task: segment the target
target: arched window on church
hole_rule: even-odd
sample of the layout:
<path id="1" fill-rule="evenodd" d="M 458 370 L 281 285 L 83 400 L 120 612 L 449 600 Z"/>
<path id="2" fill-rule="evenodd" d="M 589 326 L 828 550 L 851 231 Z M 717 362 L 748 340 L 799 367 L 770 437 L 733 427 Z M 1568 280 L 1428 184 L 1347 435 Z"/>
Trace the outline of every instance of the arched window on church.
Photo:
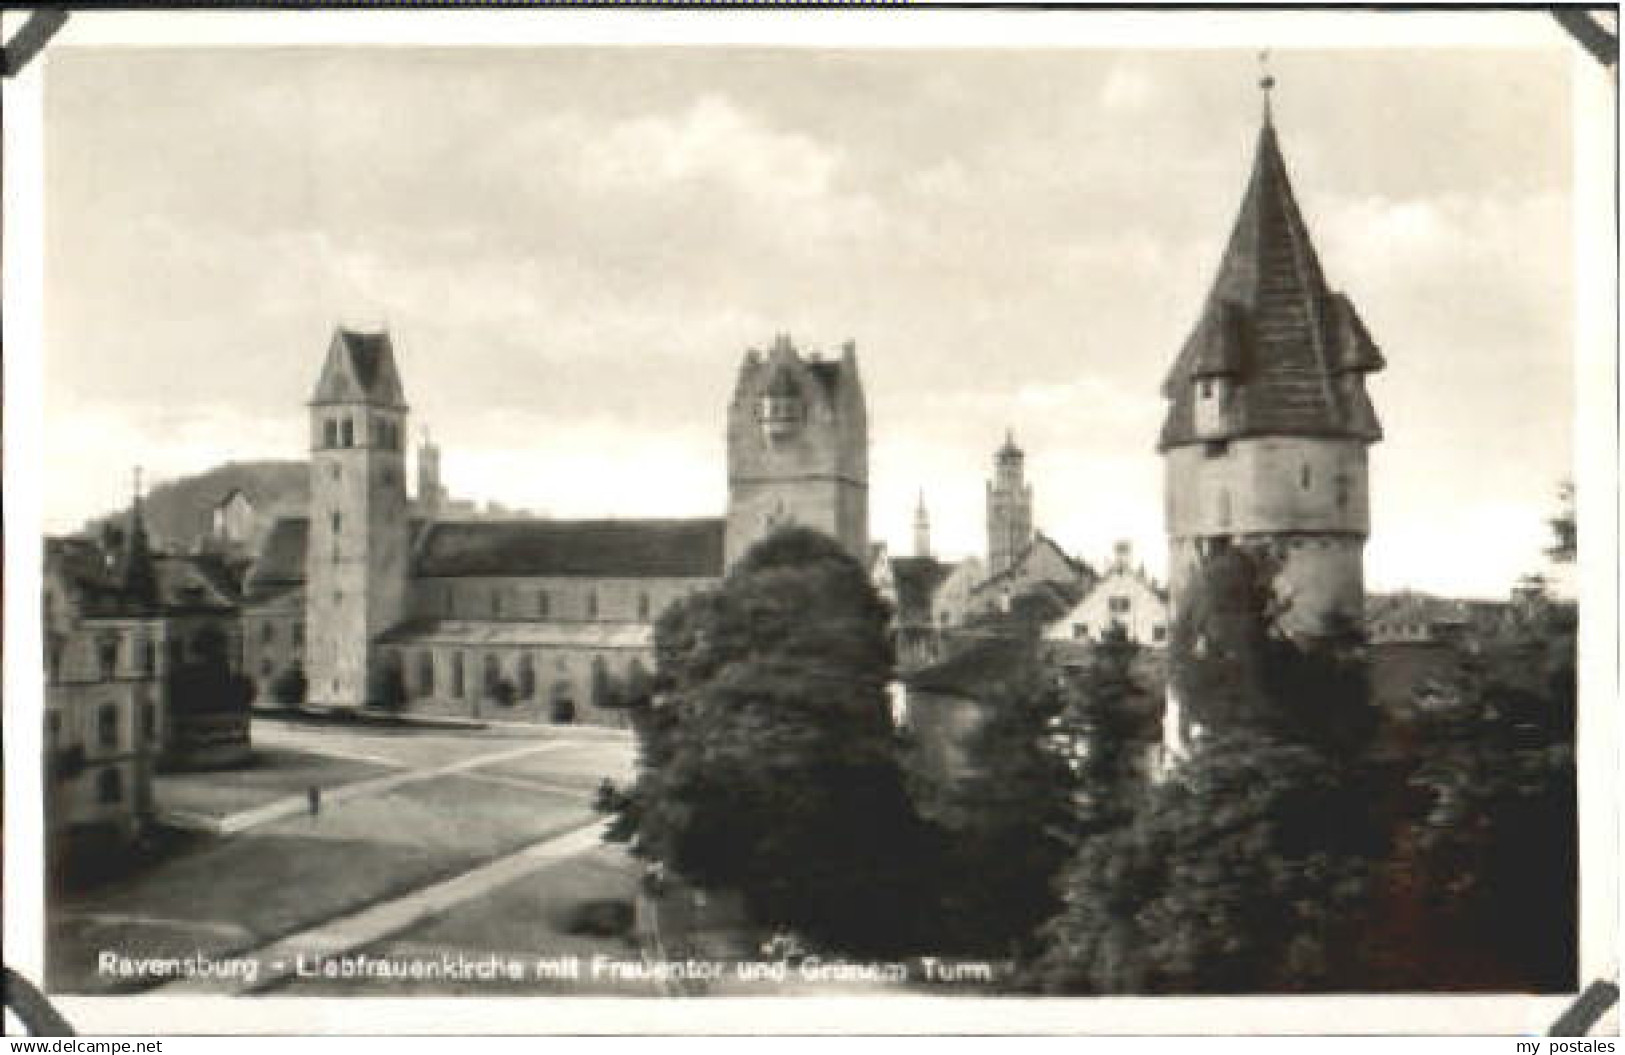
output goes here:
<path id="1" fill-rule="evenodd" d="M 354 428 L 352 418 L 346 417 L 342 419 L 340 427 L 340 445 L 345 448 L 351 448 L 354 444 Z"/>
<path id="2" fill-rule="evenodd" d="M 323 446 L 328 449 L 335 448 L 338 444 L 338 427 L 337 422 L 333 419 L 329 418 L 324 421 L 323 426 Z"/>

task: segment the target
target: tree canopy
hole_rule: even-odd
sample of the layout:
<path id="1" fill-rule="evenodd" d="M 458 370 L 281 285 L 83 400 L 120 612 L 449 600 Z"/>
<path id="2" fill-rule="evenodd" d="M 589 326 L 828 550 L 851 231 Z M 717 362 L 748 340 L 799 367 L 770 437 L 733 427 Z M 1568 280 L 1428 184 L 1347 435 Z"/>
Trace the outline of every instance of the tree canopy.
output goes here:
<path id="1" fill-rule="evenodd" d="M 794 527 L 771 535 L 748 551 L 717 589 L 692 596 L 665 611 L 656 626 L 657 665 L 651 702 L 634 710 L 641 748 L 640 778 L 616 807 L 615 835 L 629 840 L 635 854 L 658 861 L 699 886 L 738 890 L 758 923 L 795 929 L 813 940 L 851 951 L 891 950 L 905 943 L 918 918 L 918 862 L 929 840 L 907 797 L 891 724 L 888 692 L 893 660 L 888 633 L 889 610 L 858 563 L 831 538 Z"/>

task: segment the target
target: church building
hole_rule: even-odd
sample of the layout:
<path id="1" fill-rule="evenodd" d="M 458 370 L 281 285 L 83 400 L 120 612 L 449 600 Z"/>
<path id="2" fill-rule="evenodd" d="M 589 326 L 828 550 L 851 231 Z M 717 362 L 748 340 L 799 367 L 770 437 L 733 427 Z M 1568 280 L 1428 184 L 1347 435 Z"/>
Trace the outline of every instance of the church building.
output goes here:
<path id="1" fill-rule="evenodd" d="M 309 702 L 334 708 L 389 701 L 423 711 L 539 719 L 618 722 L 613 695 L 653 671 L 653 623 L 671 602 L 716 583 L 749 546 L 783 524 L 810 526 L 832 535 L 861 560 L 867 553 L 868 462 L 866 408 L 852 344 L 833 359 L 795 349 L 787 335 L 745 357 L 728 411 L 728 501 L 724 516 L 686 519 L 555 520 L 538 518 L 462 519 L 444 508 L 436 461 L 419 465 L 420 494 L 409 500 L 404 450 L 409 410 L 390 335 L 339 330 L 333 336 L 310 403 L 309 509 L 273 523 L 246 585 L 245 667 L 261 679 L 261 698 L 272 693 L 272 681 L 292 664 L 303 665 Z"/>

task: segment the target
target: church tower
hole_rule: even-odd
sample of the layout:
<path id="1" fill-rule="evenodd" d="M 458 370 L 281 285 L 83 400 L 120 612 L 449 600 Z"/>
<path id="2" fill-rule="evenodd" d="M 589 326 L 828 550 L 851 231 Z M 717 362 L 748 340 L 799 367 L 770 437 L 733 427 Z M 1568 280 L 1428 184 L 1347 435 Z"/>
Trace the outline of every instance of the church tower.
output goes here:
<path id="1" fill-rule="evenodd" d="M 987 483 L 986 494 L 988 553 L 988 577 L 994 577 L 1009 568 L 1026 548 L 1033 537 L 1032 488 L 1024 479 L 1024 453 L 1014 442 L 1008 430 L 1004 443 L 996 452 L 994 478 Z"/>
<path id="2" fill-rule="evenodd" d="M 402 620 L 406 590 L 409 529 L 404 452 L 407 409 L 388 333 L 361 333 L 340 329 L 335 331 L 310 407 L 311 432 L 310 491 L 306 578 L 307 674 L 311 701 L 331 706 L 354 706 L 367 702 L 372 645 L 378 635 Z"/>
<path id="3" fill-rule="evenodd" d="M 1250 176 L 1228 244 L 1202 311 L 1163 385 L 1168 407 L 1158 446 L 1165 464 L 1165 511 L 1170 550 L 1169 572 L 1175 620 L 1203 560 L 1234 545 L 1270 555 L 1281 626 L 1289 634 L 1307 638 L 1361 625 L 1363 617 L 1363 548 L 1369 531 L 1367 450 L 1382 434 L 1365 386 L 1367 375 L 1385 364 L 1348 297 L 1329 289 L 1294 196 L 1269 109 L 1270 78 L 1266 77 L 1264 114 Z"/>
<path id="4" fill-rule="evenodd" d="M 835 537 L 860 563 L 868 560 L 868 454 L 866 408 L 853 344 L 848 341 L 838 359 L 826 359 L 814 352 L 803 355 L 781 334 L 766 355 L 753 348 L 744 359 L 729 410 L 727 435 L 729 483 L 725 561 L 731 566 L 751 545 L 781 525 L 794 524 L 814 528 Z"/>
<path id="5" fill-rule="evenodd" d="M 923 491 L 921 491 L 918 500 L 913 523 L 913 556 L 920 558 L 928 558 L 932 556 L 931 547 L 929 514 L 924 499 Z"/>

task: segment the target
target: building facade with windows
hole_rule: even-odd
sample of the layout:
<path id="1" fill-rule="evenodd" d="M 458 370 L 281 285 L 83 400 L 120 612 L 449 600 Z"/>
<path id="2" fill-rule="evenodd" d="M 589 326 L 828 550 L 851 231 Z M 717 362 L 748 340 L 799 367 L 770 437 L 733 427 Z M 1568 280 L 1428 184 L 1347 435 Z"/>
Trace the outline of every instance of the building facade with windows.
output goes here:
<path id="1" fill-rule="evenodd" d="M 1168 606 L 1166 594 L 1134 560 L 1131 544 L 1120 541 L 1114 548 L 1113 559 L 1106 571 L 1077 605 L 1047 629 L 1044 636 L 1051 641 L 1100 641 L 1109 633 L 1120 633 L 1128 640 L 1140 645 L 1161 649 L 1166 644 L 1168 632 Z"/>

